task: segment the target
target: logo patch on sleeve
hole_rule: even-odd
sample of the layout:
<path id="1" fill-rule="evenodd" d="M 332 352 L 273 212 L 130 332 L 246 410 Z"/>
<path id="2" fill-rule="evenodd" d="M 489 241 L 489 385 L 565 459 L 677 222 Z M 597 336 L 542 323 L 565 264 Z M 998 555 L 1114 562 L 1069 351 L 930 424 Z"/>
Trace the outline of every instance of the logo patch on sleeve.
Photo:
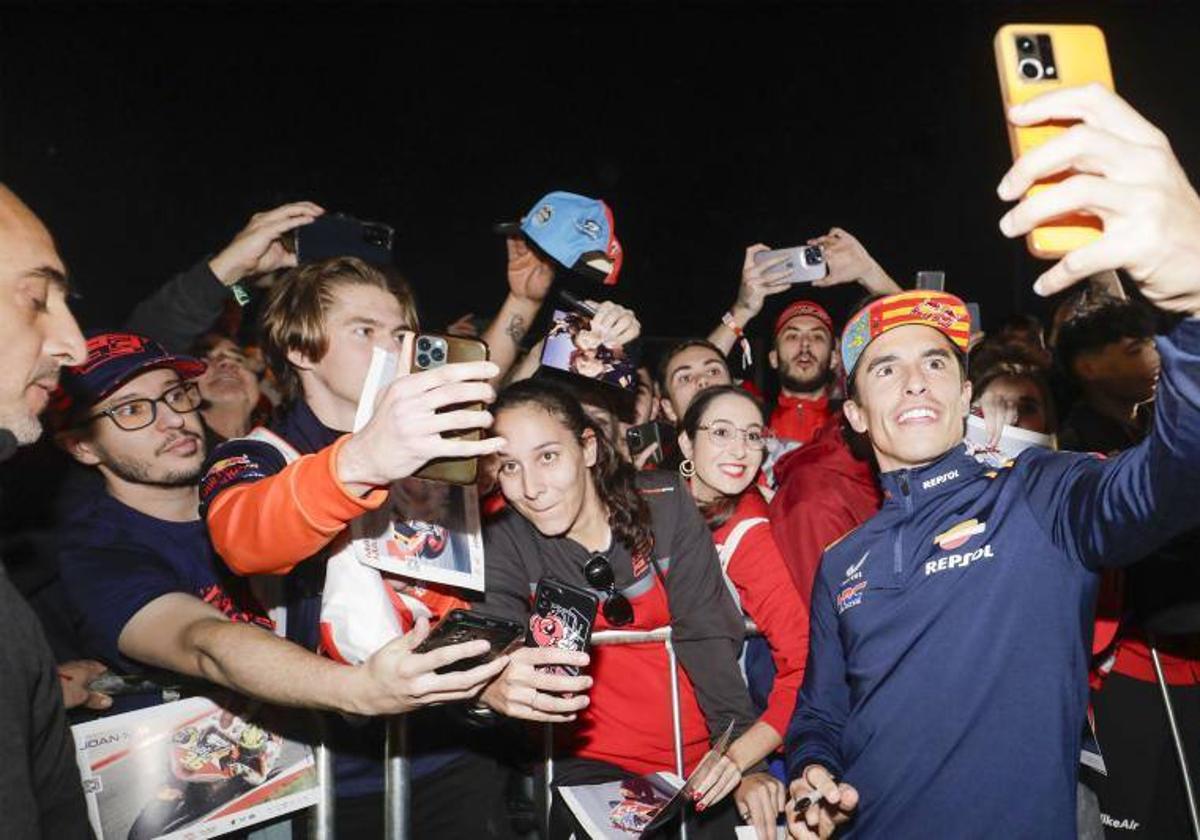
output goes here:
<path id="1" fill-rule="evenodd" d="M 264 477 L 260 466 L 249 457 L 245 455 L 237 455 L 215 461 L 209 469 L 201 482 L 200 490 L 202 499 L 208 500 L 216 493 L 225 488 L 246 479 L 258 479 Z"/>

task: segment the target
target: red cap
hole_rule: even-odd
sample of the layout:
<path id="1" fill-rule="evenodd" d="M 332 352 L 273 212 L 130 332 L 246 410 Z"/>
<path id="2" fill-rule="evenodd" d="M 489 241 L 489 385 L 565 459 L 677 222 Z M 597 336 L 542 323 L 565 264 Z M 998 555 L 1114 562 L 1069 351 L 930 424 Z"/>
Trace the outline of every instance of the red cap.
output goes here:
<path id="1" fill-rule="evenodd" d="M 832 336 L 834 332 L 833 321 L 826 309 L 819 304 L 809 300 L 798 300 L 788 305 L 780 314 L 775 322 L 774 333 L 777 337 L 788 321 L 797 316 L 809 316 L 817 319 L 826 327 Z"/>

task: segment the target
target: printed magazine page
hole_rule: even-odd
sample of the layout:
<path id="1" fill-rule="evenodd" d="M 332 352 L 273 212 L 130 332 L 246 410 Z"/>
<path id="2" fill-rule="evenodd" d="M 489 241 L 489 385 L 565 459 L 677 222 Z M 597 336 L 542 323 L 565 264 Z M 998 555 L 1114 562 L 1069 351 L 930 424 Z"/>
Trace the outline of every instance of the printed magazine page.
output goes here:
<path id="1" fill-rule="evenodd" d="M 731 719 L 718 741 L 701 759 L 685 781 L 673 773 L 661 772 L 601 784 L 564 787 L 559 789 L 564 801 L 593 839 L 604 840 L 637 837 L 665 826 L 675 817 L 690 798 L 690 794 L 726 752 L 732 737 L 733 723 Z"/>
<path id="2" fill-rule="evenodd" d="M 674 798 L 684 785 L 683 780 L 674 774 L 663 772 L 625 780 L 592 785 L 584 785 L 559 788 L 563 800 L 593 840 L 627 840 L 641 836 L 653 820 Z"/>
<path id="3" fill-rule="evenodd" d="M 1005 460 L 1014 458 L 1023 451 L 1032 446 L 1054 449 L 1058 447 L 1054 436 L 1031 431 L 1008 425 L 1004 425 L 998 446 L 994 448 L 988 446 L 988 437 L 984 420 L 973 414 L 968 417 L 967 423 L 966 440 L 977 450 L 973 453 L 977 458 L 981 455 L 991 455 Z"/>
<path id="4" fill-rule="evenodd" d="M 250 705 L 235 712 L 206 697 L 194 697 L 73 726 L 72 731 L 91 825 L 99 840 L 148 840 L 155 837 L 212 838 L 314 805 L 319 792 L 312 748 L 278 733 L 288 730 L 283 718 L 296 723 L 297 713 Z"/>
<path id="5" fill-rule="evenodd" d="M 393 483 L 387 504 L 354 520 L 351 525 L 354 549 L 359 562 L 388 573 L 482 592 L 484 588 L 484 556 L 477 488 L 409 478 Z M 360 399 L 355 424 L 356 432 L 371 419 L 378 395 L 398 374 L 401 363 L 398 356 L 376 347 Z"/>

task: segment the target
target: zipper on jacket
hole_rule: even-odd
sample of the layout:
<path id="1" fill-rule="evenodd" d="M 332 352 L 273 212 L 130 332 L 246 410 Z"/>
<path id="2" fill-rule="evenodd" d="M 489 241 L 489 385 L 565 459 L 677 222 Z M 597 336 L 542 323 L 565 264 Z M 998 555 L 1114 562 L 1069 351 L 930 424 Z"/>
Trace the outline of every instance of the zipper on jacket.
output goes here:
<path id="1" fill-rule="evenodd" d="M 894 572 L 897 577 L 901 576 L 903 571 L 903 524 L 897 533 L 894 545 Z M 898 483 L 904 503 L 906 514 L 912 514 L 912 499 L 909 482 L 909 470 L 901 472 Z"/>

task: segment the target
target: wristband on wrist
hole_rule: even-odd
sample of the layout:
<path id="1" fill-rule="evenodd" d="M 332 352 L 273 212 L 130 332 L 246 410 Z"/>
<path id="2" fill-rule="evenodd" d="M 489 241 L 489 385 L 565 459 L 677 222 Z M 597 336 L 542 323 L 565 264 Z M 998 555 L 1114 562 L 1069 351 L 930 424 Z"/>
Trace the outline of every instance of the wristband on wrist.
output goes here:
<path id="1" fill-rule="evenodd" d="M 740 345 L 742 352 L 743 366 L 749 368 L 752 364 L 752 357 L 750 345 L 748 340 L 745 336 L 743 328 L 738 324 L 731 311 L 726 311 L 722 316 L 722 323 L 732 332 L 735 337 L 736 342 Z"/>

